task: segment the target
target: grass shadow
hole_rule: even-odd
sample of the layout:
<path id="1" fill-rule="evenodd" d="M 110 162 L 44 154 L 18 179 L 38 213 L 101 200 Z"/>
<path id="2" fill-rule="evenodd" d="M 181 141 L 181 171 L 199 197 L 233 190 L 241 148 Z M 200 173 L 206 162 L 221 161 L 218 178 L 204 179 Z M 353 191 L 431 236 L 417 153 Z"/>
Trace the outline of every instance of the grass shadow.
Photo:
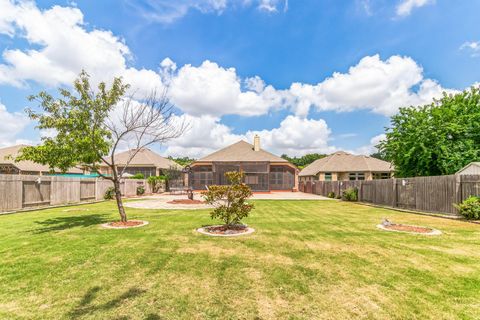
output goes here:
<path id="1" fill-rule="evenodd" d="M 88 215 L 57 217 L 41 221 L 35 221 L 35 223 L 41 226 L 41 227 L 32 231 L 33 233 L 38 234 L 55 231 L 58 231 L 78 227 L 87 227 L 104 223 L 109 222 L 106 214 L 90 214 Z"/>
<path id="2" fill-rule="evenodd" d="M 122 294 L 117 297 L 110 300 L 102 304 L 94 305 L 93 302 L 101 289 L 100 287 L 96 286 L 89 289 L 82 298 L 78 305 L 68 314 L 68 318 L 75 319 L 79 318 L 92 313 L 99 311 L 106 311 L 114 308 L 120 305 L 128 300 L 135 298 L 146 292 L 145 290 L 134 287 L 130 288 Z M 157 317 L 150 318 L 153 319 L 161 319 L 158 315 L 153 315 Z"/>

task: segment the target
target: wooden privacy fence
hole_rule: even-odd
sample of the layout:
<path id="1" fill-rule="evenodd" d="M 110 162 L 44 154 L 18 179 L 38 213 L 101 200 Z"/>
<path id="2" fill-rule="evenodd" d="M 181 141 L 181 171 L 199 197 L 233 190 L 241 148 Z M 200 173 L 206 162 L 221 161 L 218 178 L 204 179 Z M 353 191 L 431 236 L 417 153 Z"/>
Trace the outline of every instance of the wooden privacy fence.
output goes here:
<path id="1" fill-rule="evenodd" d="M 300 182 L 299 187 L 299 191 L 326 196 L 332 191 L 336 195 L 341 195 L 347 188 L 354 187 L 358 188 L 358 193 L 359 201 L 369 203 L 396 208 L 400 208 L 418 211 L 457 215 L 457 211 L 454 204 L 459 203 L 472 195 L 480 196 L 480 175 L 447 175 L 445 176 L 437 176 L 378 180 L 346 181 L 316 181 Z"/>
<path id="2" fill-rule="evenodd" d="M 25 208 L 71 204 L 82 202 L 89 202 L 103 199 L 106 190 L 113 185 L 111 181 L 98 178 L 76 178 L 53 176 L 11 175 L 0 175 L 0 212 L 4 212 L 20 210 Z M 146 180 L 140 179 L 126 179 L 121 181 L 121 191 L 124 196 L 136 196 L 137 186 L 144 186 L 146 194 L 151 193 L 151 189 Z"/>

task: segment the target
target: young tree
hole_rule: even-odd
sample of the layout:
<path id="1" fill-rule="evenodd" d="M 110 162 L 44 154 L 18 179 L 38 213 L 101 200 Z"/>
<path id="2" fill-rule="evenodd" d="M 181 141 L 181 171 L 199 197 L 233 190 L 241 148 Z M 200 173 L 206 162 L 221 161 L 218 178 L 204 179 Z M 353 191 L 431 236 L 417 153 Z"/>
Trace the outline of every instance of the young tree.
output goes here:
<path id="1" fill-rule="evenodd" d="M 401 108 L 399 112 L 391 118 L 391 127 L 387 128 L 386 139 L 377 146 L 382 154 L 395 165 L 396 177 L 441 175 L 454 173 L 470 162 L 480 160 L 480 88 L 472 88 L 456 95 L 445 95 L 439 100 L 435 100 L 433 104 L 417 107 Z"/>
<path id="2" fill-rule="evenodd" d="M 30 118 L 38 122 L 38 128 L 42 130 L 53 130 L 57 133 L 55 137 L 42 137 L 42 145 L 36 146 L 24 147 L 16 160 L 31 160 L 54 168 L 58 168 L 64 172 L 69 168 L 76 166 L 81 166 L 97 172 L 100 176 L 113 182 L 116 202 L 122 222 L 126 222 L 127 218 L 123 204 L 120 188 L 120 180 L 129 164 L 138 152 L 143 148 L 156 143 L 162 143 L 181 135 L 185 129 L 185 123 L 176 123 L 174 119 L 173 106 L 169 101 L 165 93 L 158 98 L 155 92 L 143 99 L 137 101 L 125 94 L 129 86 L 123 83 L 121 78 L 115 78 L 109 89 L 103 82 L 98 85 L 98 91 L 94 92 L 91 87 L 88 74 L 83 71 L 74 83 L 75 94 L 65 89 L 59 89 L 60 98 L 55 98 L 46 92 L 41 92 L 35 96 L 30 96 L 30 101 L 39 101 L 42 111 L 38 112 L 27 108 L 27 113 Z M 115 154 L 119 147 L 133 147 L 124 167 L 120 171 L 116 163 Z M 101 174 L 98 170 L 100 164 L 109 166 L 112 175 Z"/>
<path id="3" fill-rule="evenodd" d="M 226 172 L 225 176 L 230 183 L 229 185 L 217 185 L 209 186 L 209 190 L 202 193 L 207 204 L 214 205 L 215 209 L 211 213 L 212 219 L 217 218 L 222 220 L 227 228 L 240 224 L 242 219 L 248 216 L 254 205 L 246 203 L 247 199 L 252 196 L 252 192 L 249 186 L 243 183 L 242 184 L 243 173 L 234 171 L 230 172 Z"/>

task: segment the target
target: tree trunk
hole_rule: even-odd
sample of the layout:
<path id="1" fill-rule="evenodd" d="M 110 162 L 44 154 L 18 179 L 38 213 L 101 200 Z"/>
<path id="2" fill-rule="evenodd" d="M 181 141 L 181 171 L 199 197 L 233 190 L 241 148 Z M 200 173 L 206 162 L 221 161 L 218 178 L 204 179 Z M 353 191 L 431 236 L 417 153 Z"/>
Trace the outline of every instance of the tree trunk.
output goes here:
<path id="1" fill-rule="evenodd" d="M 120 181 L 117 179 L 116 178 L 114 182 L 115 196 L 119 213 L 121 217 L 121 221 L 123 222 L 127 222 L 127 218 L 123 204 L 121 192 L 120 187 Z"/>

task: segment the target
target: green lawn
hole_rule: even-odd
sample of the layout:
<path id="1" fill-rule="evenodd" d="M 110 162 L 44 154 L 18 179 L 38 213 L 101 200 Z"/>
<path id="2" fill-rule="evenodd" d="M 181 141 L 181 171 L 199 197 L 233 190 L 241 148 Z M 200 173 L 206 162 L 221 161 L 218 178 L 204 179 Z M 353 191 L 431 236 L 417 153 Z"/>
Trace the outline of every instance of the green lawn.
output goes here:
<path id="1" fill-rule="evenodd" d="M 99 223 L 117 219 L 113 202 L 0 216 L 0 318 L 11 319 L 236 319 L 344 319 L 355 318 L 378 319 L 480 319 L 480 225 L 405 213 L 334 201 L 255 201 L 256 208 L 246 222 L 257 230 L 253 235 L 239 238 L 214 238 L 195 233 L 194 228 L 212 223 L 207 211 L 128 210 L 130 218 L 147 219 L 151 224 L 142 228 L 123 230 L 99 229 Z M 381 231 L 374 227 L 386 216 L 396 222 L 436 227 L 444 232 L 442 236 L 432 237 Z"/>

